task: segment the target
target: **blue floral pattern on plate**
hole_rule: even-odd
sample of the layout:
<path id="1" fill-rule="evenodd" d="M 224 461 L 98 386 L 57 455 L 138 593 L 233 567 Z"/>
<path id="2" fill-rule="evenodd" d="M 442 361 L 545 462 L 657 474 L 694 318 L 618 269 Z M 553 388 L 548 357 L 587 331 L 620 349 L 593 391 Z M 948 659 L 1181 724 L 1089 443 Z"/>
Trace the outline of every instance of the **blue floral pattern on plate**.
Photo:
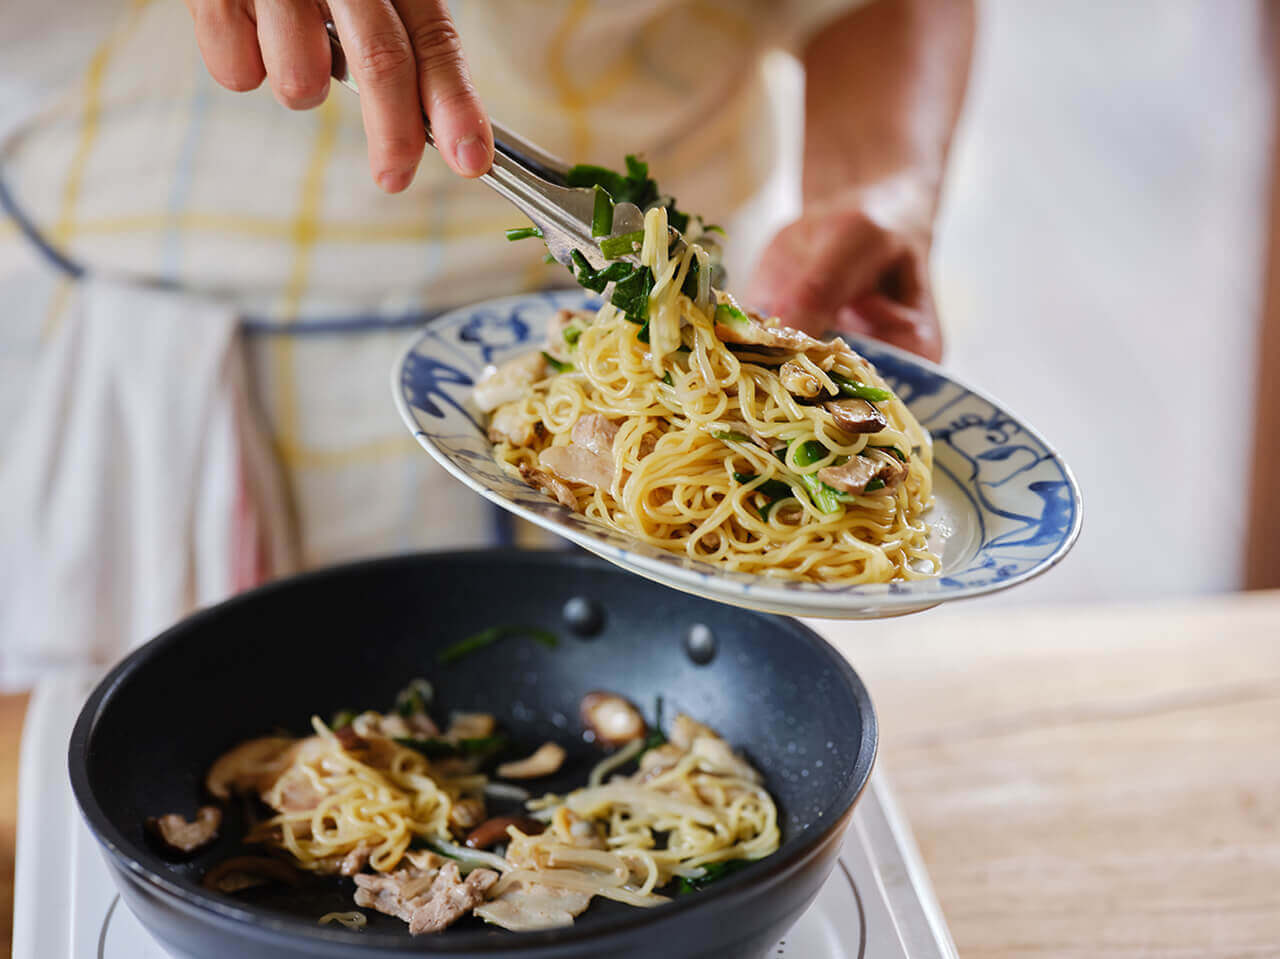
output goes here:
<path id="1" fill-rule="evenodd" d="M 1073 545 L 1081 525 L 1081 493 L 1066 463 L 1039 434 L 987 397 L 955 381 L 938 367 L 900 350 L 871 340 L 855 339 L 852 344 L 875 365 L 935 438 L 935 505 L 928 516 L 943 565 L 942 575 L 924 580 L 848 587 L 734 573 L 641 543 L 585 520 L 503 472 L 494 460 L 470 391 L 485 366 L 538 347 L 544 337 L 546 324 L 556 310 L 595 304 L 581 291 L 554 291 L 499 299 L 443 314 L 415 335 L 393 372 L 393 391 L 400 414 L 423 447 L 455 477 L 495 503 L 627 569 L 671 586 L 729 603 L 793 615 L 834 618 L 874 618 L 924 609 L 947 600 L 978 596 L 1023 582 L 1055 565 Z"/>

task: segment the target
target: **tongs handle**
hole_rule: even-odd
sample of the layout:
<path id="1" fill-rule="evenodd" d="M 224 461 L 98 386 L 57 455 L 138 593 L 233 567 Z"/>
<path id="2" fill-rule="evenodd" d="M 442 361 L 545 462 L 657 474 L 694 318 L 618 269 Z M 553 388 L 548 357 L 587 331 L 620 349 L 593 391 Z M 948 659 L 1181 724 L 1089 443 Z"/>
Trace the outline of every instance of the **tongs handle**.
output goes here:
<path id="1" fill-rule="evenodd" d="M 593 236 L 591 230 L 595 201 L 595 190 L 567 187 L 568 166 L 564 162 L 491 120 L 494 137 L 495 154 L 492 168 L 478 178 L 515 205 L 540 229 L 553 257 L 566 266 L 571 265 L 571 252 L 578 249 L 595 269 L 602 268 L 607 262 L 596 245 L 601 238 Z M 326 25 L 331 45 L 331 75 L 353 91 L 359 92 L 350 74 L 345 54 L 333 23 L 329 21 Z M 614 209 L 612 236 L 618 236 L 643 229 L 643 214 L 633 203 L 616 203 Z M 427 120 L 424 116 L 427 143 L 439 150 Z"/>

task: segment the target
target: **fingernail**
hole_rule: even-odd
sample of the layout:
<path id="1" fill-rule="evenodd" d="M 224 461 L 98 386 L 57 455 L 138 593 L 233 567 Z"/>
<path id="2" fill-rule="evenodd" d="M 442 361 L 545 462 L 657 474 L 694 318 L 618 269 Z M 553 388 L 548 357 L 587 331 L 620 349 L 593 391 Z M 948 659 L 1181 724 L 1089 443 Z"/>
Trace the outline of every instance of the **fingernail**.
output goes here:
<path id="1" fill-rule="evenodd" d="M 377 181 L 381 189 L 388 193 L 398 193 L 407 188 L 414 178 L 414 170 L 388 171 L 380 174 Z"/>
<path id="2" fill-rule="evenodd" d="M 455 159 L 460 169 L 468 175 L 477 176 L 487 171 L 490 165 L 490 160 L 488 150 L 484 142 L 477 135 L 469 135 L 458 140 L 455 144 Z"/>

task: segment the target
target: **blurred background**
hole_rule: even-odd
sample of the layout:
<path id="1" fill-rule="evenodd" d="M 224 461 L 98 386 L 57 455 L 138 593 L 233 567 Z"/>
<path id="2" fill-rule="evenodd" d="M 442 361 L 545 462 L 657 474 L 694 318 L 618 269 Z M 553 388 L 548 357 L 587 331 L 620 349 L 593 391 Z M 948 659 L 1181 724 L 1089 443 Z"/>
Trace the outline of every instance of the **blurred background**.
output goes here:
<path id="1" fill-rule="evenodd" d="M 217 293 L 238 282 L 236 335 L 247 339 L 247 366 L 208 364 L 197 374 L 244 380 L 294 478 L 266 494 L 268 532 L 273 515 L 320 513 L 336 494 L 360 499 L 361 511 L 276 548 L 304 567 L 387 550 L 472 544 L 493 526 L 489 509 L 476 498 L 433 495 L 447 480 L 404 434 L 385 391 L 386 372 L 406 334 L 440 307 L 488 296 L 509 252 L 494 237 L 512 214 L 493 208 L 454 238 L 460 259 L 478 265 L 447 290 L 402 284 L 406 272 L 441 255 L 428 234 L 450 215 L 426 169 L 403 199 L 381 196 L 366 180 L 356 104 L 340 90 L 321 111 L 284 112 L 265 89 L 238 96 L 215 86 L 198 62 L 187 15 L 176 2 L 37 5 L 8 0 L 0 43 L 0 169 L 8 210 L 0 235 L 0 531 L 28 533 L 43 507 L 59 518 L 36 532 L 57 546 L 58 575 L 31 581 L 44 559 L 0 549 L 0 574 L 19 584 L 0 616 L 0 632 L 53 635 L 16 664 L 14 648 L 0 648 L 0 675 L 12 686 L 85 651 L 59 643 L 39 603 L 77 577 L 89 581 L 80 615 L 104 637 L 91 655 L 107 659 L 168 621 L 142 607 L 116 611 L 105 598 L 121 578 L 165 580 L 171 560 L 126 536 L 103 567 L 85 568 L 77 550 L 121 535 L 113 520 L 187 488 L 197 491 L 171 509 L 192 523 L 201 499 L 234 497 L 239 474 L 211 481 L 200 469 L 208 450 L 190 450 L 187 472 L 157 479 L 165 464 L 133 457 L 131 439 L 179 420 L 137 421 L 98 442 L 84 472 L 110 463 L 113 492 L 43 480 L 31 462 L 54 462 L 73 432 L 30 427 L 29 410 L 58 403 L 59 332 L 68 317 L 91 309 L 66 274 L 87 265 L 96 277 L 141 277 L 152 291 L 179 286 Z M 1274 78 L 1265 5 L 1249 0 L 1139 0 L 1130 3 L 982 0 L 969 90 L 952 155 L 931 267 L 947 341 L 946 366 L 1026 418 L 1060 448 L 1085 490 L 1085 528 L 1078 546 L 1058 570 L 1024 587 L 962 608 L 961 616 L 1000 606 L 1082 601 L 1141 602 L 1280 584 L 1280 519 L 1269 495 L 1279 481 L 1274 383 L 1280 376 L 1274 316 L 1264 345 L 1273 165 Z M 802 75 L 792 55 L 768 55 L 763 68 L 777 167 L 731 225 L 730 277 L 747 277 L 764 241 L 797 211 Z M 334 160 L 314 211 L 276 215 L 275 200 L 304 189 L 315 173 L 291 143 L 327 138 Z M 234 577 L 201 574 L 199 556 L 154 610 L 207 602 L 238 588 Z M 124 353 L 126 370 L 146 354 L 145 303 L 88 351 Z M 252 216 L 235 218 L 241 193 L 208 193 L 200 164 L 223 164 L 266 197 Z M 216 310 L 183 331 L 189 354 L 221 355 Z M 300 281 L 297 262 L 275 264 L 267 243 L 302 236 L 313 244 Z M 358 345 L 319 346 L 357 322 L 370 301 L 376 318 Z M 195 374 L 180 369 L 148 387 L 172 399 Z M 298 404 L 296 383 L 332 382 L 318 403 Z M 189 412 L 199 422 L 238 415 L 234 405 Z M 519 265 L 526 288 L 552 279 Z M 173 157 L 195 172 L 170 181 Z M 81 409 L 77 429 L 95 431 L 93 416 Z M 311 338 L 281 334 L 310 323 Z M 277 265 L 285 293 L 271 286 Z"/>

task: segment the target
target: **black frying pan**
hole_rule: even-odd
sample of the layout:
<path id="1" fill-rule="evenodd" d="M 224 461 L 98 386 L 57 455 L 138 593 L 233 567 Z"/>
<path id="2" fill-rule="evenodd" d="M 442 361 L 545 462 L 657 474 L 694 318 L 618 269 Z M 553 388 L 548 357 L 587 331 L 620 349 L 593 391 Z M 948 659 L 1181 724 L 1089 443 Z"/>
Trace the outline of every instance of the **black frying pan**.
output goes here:
<path id="1" fill-rule="evenodd" d="M 810 630 L 791 620 L 720 605 L 661 587 L 579 555 L 503 551 L 430 554 L 370 562 L 317 572 L 261 589 L 195 615 L 129 656 L 101 684 L 84 707 L 70 743 L 70 773 L 76 797 L 130 907 L 153 934 L 177 953 L 202 959 L 321 956 L 365 957 L 402 953 L 520 959 L 559 957 L 714 957 L 752 959 L 764 955 L 811 901 L 832 867 L 854 803 L 868 778 L 876 749 L 876 725 L 867 692 L 847 663 Z M 305 734 L 309 717 L 348 708 L 387 708 L 397 690 L 417 675 L 433 680 L 440 716 L 452 709 L 493 711 L 516 742 L 529 748 L 554 737 L 570 750 L 571 762 L 549 789 L 579 784 L 601 753 L 582 739 L 576 704 L 593 688 L 618 691 L 646 709 L 661 693 L 669 717 L 681 709 L 717 728 L 764 772 L 782 811 L 784 844 L 776 854 L 663 906 L 648 911 L 597 900 L 572 928 L 519 935 L 491 928 L 471 917 L 436 936 L 410 937 L 401 921 L 372 913 L 362 933 L 315 923 L 322 913 L 353 908 L 350 879 L 316 879 L 314 888 L 223 895 L 202 890 L 198 879 L 209 866 L 238 851 L 243 813 L 231 805 L 218 842 L 185 863 L 166 856 L 144 833 L 145 817 L 176 811 L 191 815 L 203 801 L 201 781 L 213 758 L 239 741 L 282 727 Z M 491 626 L 518 623 L 545 626 L 561 636 L 555 650 L 516 637 L 445 667 L 436 660 L 441 647 Z"/>

